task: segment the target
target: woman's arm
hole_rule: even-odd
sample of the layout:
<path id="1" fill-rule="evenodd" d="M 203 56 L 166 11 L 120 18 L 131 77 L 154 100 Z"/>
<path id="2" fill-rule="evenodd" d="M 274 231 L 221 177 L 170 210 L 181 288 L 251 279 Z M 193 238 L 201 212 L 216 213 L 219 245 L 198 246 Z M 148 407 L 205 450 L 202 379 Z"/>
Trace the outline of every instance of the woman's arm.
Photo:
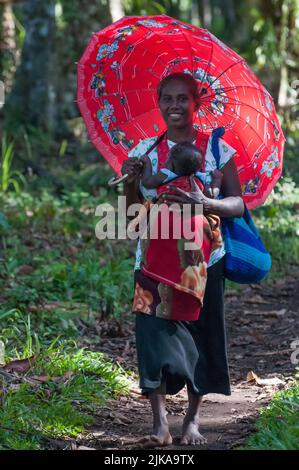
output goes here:
<path id="1" fill-rule="evenodd" d="M 145 188 L 150 189 L 154 189 L 158 187 L 163 181 L 167 179 L 166 175 L 159 172 L 155 175 L 152 174 L 152 166 L 150 158 L 147 156 L 142 156 L 140 160 L 143 162 L 142 176 L 141 177 L 142 184 Z"/>
<path id="2" fill-rule="evenodd" d="M 143 202 L 143 198 L 139 188 L 140 177 L 137 176 L 135 180 L 131 183 L 126 181 L 124 184 L 124 195 L 126 198 L 126 204 L 127 208 L 132 204 L 137 203 L 142 204 Z"/>
<path id="3" fill-rule="evenodd" d="M 139 189 L 140 175 L 143 165 L 143 163 L 139 161 L 139 159 L 135 157 L 128 158 L 130 159 L 125 160 L 122 166 L 122 174 L 127 173 L 129 176 L 124 184 L 124 195 L 126 198 L 126 204 L 128 208 L 131 204 L 138 203 L 143 203 L 143 198 L 141 194 Z"/>

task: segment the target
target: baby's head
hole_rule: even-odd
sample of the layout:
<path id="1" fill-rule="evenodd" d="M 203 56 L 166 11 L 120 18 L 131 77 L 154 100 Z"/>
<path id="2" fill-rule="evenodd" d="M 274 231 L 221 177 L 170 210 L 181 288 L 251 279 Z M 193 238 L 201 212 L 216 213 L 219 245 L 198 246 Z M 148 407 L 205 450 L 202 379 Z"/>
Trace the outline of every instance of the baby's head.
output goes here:
<path id="1" fill-rule="evenodd" d="M 200 150 L 193 144 L 189 142 L 182 142 L 173 146 L 170 151 L 166 162 L 166 167 L 178 175 L 182 176 L 186 176 L 195 173 L 200 170 L 202 162 L 202 155 Z"/>

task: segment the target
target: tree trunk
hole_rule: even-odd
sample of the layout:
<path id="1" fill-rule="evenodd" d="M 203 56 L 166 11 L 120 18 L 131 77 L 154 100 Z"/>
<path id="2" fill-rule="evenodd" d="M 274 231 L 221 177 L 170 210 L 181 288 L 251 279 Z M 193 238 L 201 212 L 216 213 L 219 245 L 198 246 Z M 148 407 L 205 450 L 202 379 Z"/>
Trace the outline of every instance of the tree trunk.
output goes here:
<path id="1" fill-rule="evenodd" d="M 287 53 L 287 46 L 288 24 L 288 20 L 289 0 L 285 0 L 282 2 L 281 13 L 280 38 L 279 45 L 279 50 L 281 55 L 282 61 L 280 73 L 280 83 L 278 97 L 278 103 L 279 107 L 284 108 L 287 103 L 288 81 Z"/>
<path id="2" fill-rule="evenodd" d="M 54 127 L 55 117 L 55 72 L 54 55 L 55 15 L 55 0 L 27 0 L 24 4 L 24 23 L 26 31 L 26 35 L 21 56 L 21 63 L 17 71 L 13 89 L 7 101 L 10 118 L 26 126 L 30 125 L 41 128 L 46 131 L 52 131 Z"/>
<path id="3" fill-rule="evenodd" d="M 58 18 L 56 43 L 57 59 L 60 68 L 56 72 L 58 81 L 57 94 L 57 100 L 58 104 L 57 108 L 58 118 L 56 130 L 58 136 L 68 137 L 70 132 L 65 120 L 76 118 L 80 115 L 76 102 L 77 82 L 77 63 L 88 44 L 94 32 L 98 31 L 111 24 L 112 18 L 109 3 L 104 0 L 95 0 L 91 2 L 87 2 L 82 9 L 82 0 L 62 0 L 61 25 Z"/>
<path id="4" fill-rule="evenodd" d="M 110 0 L 110 8 L 112 21 L 114 22 L 123 17 L 124 15 L 124 9 L 121 0 Z"/>
<path id="5" fill-rule="evenodd" d="M 1 78 L 3 80 L 6 92 L 7 93 L 11 91 L 13 79 L 18 61 L 19 56 L 16 45 L 16 37 L 15 24 L 12 7 L 12 2 L 9 0 L 0 4 L 1 10 L 1 26 L 0 49 L 0 54 L 1 60 L 0 64 Z"/>
<path id="6" fill-rule="evenodd" d="M 199 5 L 200 16 L 201 18 L 202 27 L 209 29 L 211 29 L 212 17 L 212 9 L 210 0 L 202 0 L 202 1 Z"/>

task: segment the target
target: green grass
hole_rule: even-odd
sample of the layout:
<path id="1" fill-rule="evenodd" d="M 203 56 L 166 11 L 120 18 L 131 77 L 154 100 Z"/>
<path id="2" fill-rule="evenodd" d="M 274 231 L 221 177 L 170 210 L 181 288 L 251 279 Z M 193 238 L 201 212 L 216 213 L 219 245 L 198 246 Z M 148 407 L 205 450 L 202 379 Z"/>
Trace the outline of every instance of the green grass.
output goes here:
<path id="1" fill-rule="evenodd" d="M 5 381 L 5 376 L 0 379 L 2 383 L 0 417 L 0 449 L 40 449 L 50 447 L 47 438 L 64 439 L 62 438 L 75 438 L 84 433 L 86 427 L 92 423 L 92 414 L 98 406 L 104 403 L 107 398 L 116 397 L 120 394 L 128 392 L 129 377 L 121 367 L 114 365 L 101 353 L 80 349 L 76 350 L 65 342 L 57 345 L 53 344 L 47 349 L 41 352 L 37 360 L 26 374 L 21 382 L 13 385 Z M 45 378 L 45 383 L 34 380 L 36 376 Z"/>
<path id="2" fill-rule="evenodd" d="M 13 149 L 20 153 L 20 145 L 2 141 L 2 160 L 0 196 L 0 317 L 1 326 L 0 339 L 4 344 L 6 364 L 15 359 L 24 360 L 32 356 L 37 357 L 28 371 L 12 381 L 0 372 L 0 449 L 42 449 L 51 447 L 50 439 L 66 439 L 80 437 L 92 421 L 92 412 L 109 398 L 126 393 L 130 372 L 111 362 L 103 353 L 94 350 L 99 348 L 97 328 L 104 321 L 121 323 L 123 314 L 130 311 L 133 293 L 133 276 L 134 250 L 132 242 L 124 241 L 96 240 L 95 227 L 98 221 L 94 214 L 97 206 L 104 202 L 115 203 L 120 188 L 113 190 L 107 188 L 106 182 L 111 173 L 107 165 L 98 164 L 93 157 L 88 165 L 76 159 L 75 163 L 67 159 L 67 143 L 61 143 L 58 157 L 52 156 L 47 138 L 32 133 L 26 137 L 25 155 L 19 155 L 13 160 Z M 299 192 L 289 175 L 279 182 L 266 204 L 252 213 L 264 241 L 272 256 L 273 266 L 269 279 L 292 273 L 295 265 L 299 263 L 299 223 L 298 214 Z M 282 405 L 279 400 L 261 416 L 263 437 L 260 446 L 271 446 L 271 435 L 278 446 L 278 432 L 286 434 L 281 438 L 285 445 L 292 445 L 294 432 L 298 434 L 298 428 L 294 427 L 290 410 L 299 405 L 295 394 L 284 397 Z M 27 159 L 40 165 L 46 176 L 26 175 L 24 182 L 11 166 Z M 31 376 L 47 376 L 44 382 L 32 380 Z M 271 418 L 280 411 L 282 418 Z M 292 168 L 298 164 L 293 157 Z M 238 284 L 229 283 L 233 288 L 238 288 Z M 250 445 L 256 445 L 253 437 Z M 87 344 L 90 349 L 81 347 Z"/>
<path id="3" fill-rule="evenodd" d="M 4 249 L 0 265 L 1 302 L 0 313 L 0 338 L 5 348 L 5 363 L 37 356 L 29 371 L 19 375 L 19 379 L 12 382 L 0 372 L 0 449 L 43 449 L 51 447 L 50 439 L 67 439 L 80 437 L 92 421 L 92 413 L 109 398 L 128 392 L 130 372 L 111 362 L 103 353 L 83 348 L 77 344 L 87 344 L 93 349 L 97 347 L 98 334 L 95 327 L 104 319 L 121 321 L 122 313 L 128 310 L 131 302 L 133 282 L 132 277 L 133 258 L 129 259 L 122 245 L 117 249 L 108 241 L 98 241 L 94 234 L 95 221 L 94 208 L 104 200 L 83 191 L 67 192 L 60 198 L 43 189 L 38 198 L 29 192 L 14 193 L 10 191 L 0 194 L 1 203 L 0 224 L 0 243 Z M 47 376 L 45 382 L 32 381 L 31 376 Z M 86 328 L 88 332 L 88 338 L 82 335 Z"/>
<path id="4" fill-rule="evenodd" d="M 256 425 L 256 432 L 250 437 L 245 446 L 238 450 L 299 450 L 299 387 L 298 383 L 288 389 L 280 392 L 276 393 L 271 403 L 260 411 L 260 417 Z"/>
<path id="5" fill-rule="evenodd" d="M 12 165 L 14 153 L 14 145 L 13 141 L 8 141 L 6 133 L 4 133 L 1 140 L 1 148 L 0 171 L 0 191 L 4 193 L 7 192 L 11 185 L 13 187 L 16 193 L 20 193 L 20 187 L 19 182 L 21 181 L 26 186 L 26 181 L 22 174 L 18 171 L 12 169 Z"/>

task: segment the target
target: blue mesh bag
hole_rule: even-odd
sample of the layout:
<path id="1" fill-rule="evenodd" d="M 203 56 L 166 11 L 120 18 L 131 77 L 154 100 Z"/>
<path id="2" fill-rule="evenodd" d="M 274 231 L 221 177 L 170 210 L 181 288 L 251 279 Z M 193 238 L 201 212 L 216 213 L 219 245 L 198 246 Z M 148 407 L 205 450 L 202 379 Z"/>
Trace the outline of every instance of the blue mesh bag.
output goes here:
<path id="1" fill-rule="evenodd" d="M 222 233 L 224 241 L 226 253 L 225 258 L 225 277 L 230 280 L 239 283 L 257 283 L 264 279 L 269 272 L 271 267 L 271 257 L 264 245 L 246 206 L 245 205 L 243 217 L 237 218 L 222 218 L 221 223 Z M 220 162 L 219 139 L 224 133 L 224 128 L 221 127 L 214 130 L 212 134 L 212 152 L 218 168 Z"/>

